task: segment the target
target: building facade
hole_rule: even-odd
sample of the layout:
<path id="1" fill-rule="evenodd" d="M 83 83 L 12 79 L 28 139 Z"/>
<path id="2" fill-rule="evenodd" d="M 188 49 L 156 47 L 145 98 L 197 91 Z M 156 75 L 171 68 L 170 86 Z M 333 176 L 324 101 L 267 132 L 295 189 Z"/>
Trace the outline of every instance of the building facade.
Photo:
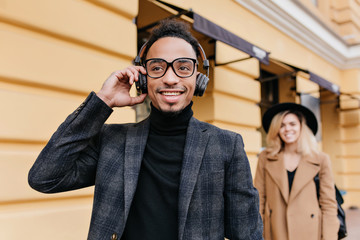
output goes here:
<path id="1" fill-rule="evenodd" d="M 145 39 L 152 23 L 167 17 L 177 15 L 193 26 L 194 33 L 199 39 L 210 62 L 210 83 L 203 97 L 194 98 L 194 116 L 210 123 L 242 134 L 252 171 L 255 172 L 258 154 L 264 146 L 265 135 L 261 127 L 261 117 L 266 108 L 277 102 L 297 102 L 311 107 L 318 116 L 321 129 L 317 137 L 322 150 L 330 155 L 336 184 L 344 193 L 345 207 L 355 206 L 360 207 L 360 10 L 360 0 L 284 0 L 255 1 L 249 0 L 197 0 L 169 0 L 159 1 L 137 0 L 66 0 L 58 1 L 36 0 L 30 1 L 20 0 L 0 1 L 0 108 L 2 113 L 0 123 L 0 239 L 60 239 L 86 239 L 91 213 L 93 188 L 65 193 L 47 195 L 36 192 L 27 185 L 27 174 L 37 156 L 58 126 L 70 113 L 76 109 L 91 91 L 98 91 L 104 81 L 113 71 L 124 68 L 131 63 Z M 138 121 L 146 115 L 146 107 L 116 109 L 108 121 L 119 123 Z M 221 34 L 214 36 L 211 32 L 215 27 Z"/>

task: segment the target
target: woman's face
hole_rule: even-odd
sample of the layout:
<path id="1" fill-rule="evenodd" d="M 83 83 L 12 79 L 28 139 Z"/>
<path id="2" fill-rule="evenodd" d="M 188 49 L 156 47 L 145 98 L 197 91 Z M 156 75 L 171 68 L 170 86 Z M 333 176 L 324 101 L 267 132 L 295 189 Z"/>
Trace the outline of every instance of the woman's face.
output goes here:
<path id="1" fill-rule="evenodd" d="M 280 137 L 285 144 L 290 144 L 295 143 L 297 142 L 300 135 L 301 129 L 301 124 L 298 118 L 295 114 L 291 113 L 288 113 L 283 119 L 279 132 Z"/>

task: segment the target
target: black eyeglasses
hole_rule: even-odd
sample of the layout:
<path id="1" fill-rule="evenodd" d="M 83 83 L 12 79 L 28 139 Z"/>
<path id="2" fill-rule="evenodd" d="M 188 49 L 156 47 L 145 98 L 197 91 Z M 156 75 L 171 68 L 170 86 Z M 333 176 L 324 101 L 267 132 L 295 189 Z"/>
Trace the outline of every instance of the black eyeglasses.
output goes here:
<path id="1" fill-rule="evenodd" d="M 181 78 L 185 78 L 189 77 L 193 75 L 195 70 L 195 64 L 197 64 L 197 60 L 196 59 L 188 58 L 178 58 L 174 60 L 170 63 L 163 59 L 159 58 L 154 58 L 150 59 L 147 59 L 144 63 L 145 68 L 147 72 L 147 75 L 152 78 L 159 78 L 165 75 L 170 65 L 177 76 Z"/>

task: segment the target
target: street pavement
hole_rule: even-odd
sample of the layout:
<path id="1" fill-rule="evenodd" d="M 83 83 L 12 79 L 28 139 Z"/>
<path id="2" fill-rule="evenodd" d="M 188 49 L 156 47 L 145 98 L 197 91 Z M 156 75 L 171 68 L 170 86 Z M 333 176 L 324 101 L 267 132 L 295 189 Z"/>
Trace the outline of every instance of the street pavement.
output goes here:
<path id="1" fill-rule="evenodd" d="M 346 223 L 347 227 L 348 235 L 344 240 L 360 240 L 360 209 L 358 208 L 347 208 L 346 210 L 345 208 Z"/>

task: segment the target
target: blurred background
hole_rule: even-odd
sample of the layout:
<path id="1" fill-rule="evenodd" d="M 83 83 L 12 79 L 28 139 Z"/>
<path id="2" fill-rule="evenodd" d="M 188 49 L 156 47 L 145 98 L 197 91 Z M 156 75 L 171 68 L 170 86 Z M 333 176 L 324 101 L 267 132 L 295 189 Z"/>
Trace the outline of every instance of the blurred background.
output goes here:
<path id="1" fill-rule="evenodd" d="M 77 108 L 91 91 L 98 91 L 105 80 L 113 71 L 123 68 L 131 64 L 155 23 L 165 18 L 176 17 L 187 21 L 192 27 L 193 34 L 198 38 L 210 62 L 210 83 L 204 96 L 200 98 L 194 98 L 194 109 L 195 117 L 210 123 L 242 134 L 253 174 L 257 163 L 257 156 L 265 144 L 265 135 L 261 125 L 261 115 L 268 107 L 280 102 L 293 102 L 300 103 L 312 109 L 318 117 L 320 128 L 317 138 L 321 149 L 330 155 L 336 184 L 343 194 L 349 229 L 349 239 L 360 239 L 356 232 L 360 223 L 359 207 L 360 203 L 360 2 L 356 0 L 221 0 L 168 0 L 162 1 L 138 0 L 0 0 L 0 235 L 0 239 L 62 239 L 86 239 L 91 213 L 93 188 L 58 194 L 41 194 L 31 189 L 27 182 L 27 174 L 34 161 L 60 123 Z M 149 112 L 148 105 L 144 104 L 131 108 L 116 109 L 108 121 L 112 123 L 136 122 L 146 117 Z"/>

